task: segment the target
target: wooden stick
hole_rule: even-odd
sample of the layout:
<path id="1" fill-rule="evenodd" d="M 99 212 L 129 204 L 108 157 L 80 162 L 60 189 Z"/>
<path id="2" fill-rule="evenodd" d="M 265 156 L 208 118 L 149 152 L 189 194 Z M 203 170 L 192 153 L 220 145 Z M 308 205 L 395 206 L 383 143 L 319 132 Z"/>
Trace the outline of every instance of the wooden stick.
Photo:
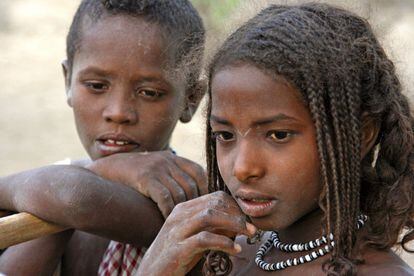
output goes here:
<path id="1" fill-rule="evenodd" d="M 42 220 L 34 216 L 27 213 L 20 213 L 0 218 L 0 249 L 1 249 L 27 241 L 66 230 L 67 228 L 51 223 Z"/>
<path id="2" fill-rule="evenodd" d="M 13 212 L 4 210 L 0 210 L 0 218 L 3 217 L 13 214 Z"/>

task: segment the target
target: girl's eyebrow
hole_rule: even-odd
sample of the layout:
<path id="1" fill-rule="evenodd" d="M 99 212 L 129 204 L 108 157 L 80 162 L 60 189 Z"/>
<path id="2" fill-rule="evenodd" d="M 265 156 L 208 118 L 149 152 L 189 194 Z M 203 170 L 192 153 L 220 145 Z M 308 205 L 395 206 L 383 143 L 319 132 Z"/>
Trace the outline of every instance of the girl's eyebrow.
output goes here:
<path id="1" fill-rule="evenodd" d="M 215 122 L 219 124 L 226 125 L 230 125 L 232 124 L 228 121 L 217 116 L 211 114 L 210 116 L 210 120 L 211 122 Z"/>
<path id="2" fill-rule="evenodd" d="M 263 118 L 253 122 L 251 125 L 251 127 L 264 125 L 276 122 L 285 121 L 292 121 L 299 122 L 299 120 L 293 117 L 287 115 L 283 113 L 279 113 L 279 114 L 265 118 Z M 227 120 L 219 117 L 212 114 L 210 116 L 210 121 L 213 122 L 224 125 L 233 125 Z"/>

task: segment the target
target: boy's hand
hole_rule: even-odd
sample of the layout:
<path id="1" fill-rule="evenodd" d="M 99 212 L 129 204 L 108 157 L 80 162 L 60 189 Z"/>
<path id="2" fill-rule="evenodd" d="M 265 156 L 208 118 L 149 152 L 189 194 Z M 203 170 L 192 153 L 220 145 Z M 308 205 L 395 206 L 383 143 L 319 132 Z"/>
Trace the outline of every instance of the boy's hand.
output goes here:
<path id="1" fill-rule="evenodd" d="M 187 159 L 175 155 L 169 151 L 158 151 L 160 152 L 138 153 L 121 153 L 108 156 L 97 160 L 86 166 L 86 168 L 106 179 L 125 184 L 133 188 L 139 192 L 155 201 L 163 215 L 166 218 L 177 204 L 197 197 L 203 194 L 207 193 L 207 184 L 205 172 L 201 166 Z"/>

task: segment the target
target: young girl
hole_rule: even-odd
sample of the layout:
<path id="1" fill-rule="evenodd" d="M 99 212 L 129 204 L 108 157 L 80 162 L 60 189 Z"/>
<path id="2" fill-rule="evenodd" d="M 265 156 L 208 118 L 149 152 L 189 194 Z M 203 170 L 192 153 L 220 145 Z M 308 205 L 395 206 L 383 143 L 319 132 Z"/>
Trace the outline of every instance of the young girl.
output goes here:
<path id="1" fill-rule="evenodd" d="M 189 271 L 200 275 L 197 264 L 205 252 L 211 251 L 204 262 L 203 272 L 207 274 L 267 275 L 270 271 L 276 275 L 414 275 L 414 271 L 391 251 L 391 247 L 401 244 L 404 249 L 413 236 L 414 173 L 413 168 L 413 118 L 394 68 L 365 20 L 347 11 L 322 4 L 306 4 L 297 6 L 270 6 L 245 24 L 229 37 L 211 63 L 207 136 L 207 150 L 211 191 L 225 191 L 232 196 L 218 192 L 180 204 L 173 211 L 144 257 L 138 275 L 183 275 Z M 249 241 L 239 235 L 249 235 Z M 223 252 L 232 255 L 230 261 Z"/>
<path id="2" fill-rule="evenodd" d="M 83 0 L 73 20 L 67 39 L 67 60 L 63 63 L 68 103 L 73 110 L 79 137 L 91 160 L 64 166 L 51 166 L 0 178 L 0 208 L 32 213 L 44 219 L 67 227 L 89 232 L 71 231 L 8 248 L 0 258 L 0 271 L 9 275 L 47 275 L 52 273 L 63 252 L 62 270 L 65 274 L 82 275 L 92 275 L 98 272 L 105 275 L 114 275 L 135 272 L 145 248 L 151 243 L 162 224 L 163 220 L 177 203 L 196 197 L 201 193 L 205 182 L 202 167 L 188 160 L 175 156 L 169 148 L 169 141 L 177 121 L 189 122 L 204 92 L 198 81 L 201 65 L 204 36 L 204 28 L 199 15 L 188 0 L 168 1 Z"/>

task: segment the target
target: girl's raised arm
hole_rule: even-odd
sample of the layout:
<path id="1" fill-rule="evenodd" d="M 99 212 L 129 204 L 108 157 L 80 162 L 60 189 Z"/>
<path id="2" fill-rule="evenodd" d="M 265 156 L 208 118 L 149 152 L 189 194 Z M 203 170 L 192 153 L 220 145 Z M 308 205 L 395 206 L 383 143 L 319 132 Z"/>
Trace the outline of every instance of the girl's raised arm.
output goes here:
<path id="1" fill-rule="evenodd" d="M 146 253 L 138 271 L 138 275 L 185 275 L 192 270 L 202 257 L 204 252 L 211 250 L 224 252 L 233 255 L 237 254 L 241 251 L 241 247 L 232 240 L 236 235 L 243 234 L 251 237 L 256 232 L 256 228 L 251 224 L 246 221 L 245 216 L 241 211 L 236 202 L 228 195 L 223 192 L 216 192 L 180 204 L 176 206 L 160 231 L 156 239 Z"/>

